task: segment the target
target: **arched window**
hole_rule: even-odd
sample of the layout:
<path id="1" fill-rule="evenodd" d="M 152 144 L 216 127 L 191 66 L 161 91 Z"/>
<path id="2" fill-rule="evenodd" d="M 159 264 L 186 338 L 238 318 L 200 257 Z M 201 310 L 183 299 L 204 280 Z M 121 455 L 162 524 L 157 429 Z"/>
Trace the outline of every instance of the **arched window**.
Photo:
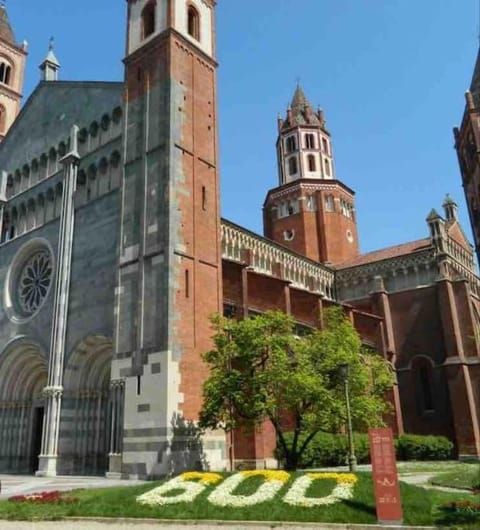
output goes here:
<path id="1" fill-rule="evenodd" d="M 156 2 L 157 1 L 153 0 L 147 3 L 142 12 L 142 27 L 143 39 L 145 39 L 151 35 L 155 32 L 156 22 L 155 12 L 156 10 Z"/>
<path id="2" fill-rule="evenodd" d="M 190 5 L 188 8 L 188 34 L 192 37 L 198 41 L 200 41 L 200 18 L 199 14 L 197 10 L 194 6 Z"/>
<path id="3" fill-rule="evenodd" d="M 298 166 L 296 157 L 291 157 L 293 158 L 290 158 L 288 163 L 289 167 L 289 175 L 293 175 L 297 173 L 298 169 Z"/>
<path id="4" fill-rule="evenodd" d="M 328 142 L 327 141 L 325 138 L 322 138 L 322 142 L 323 150 L 325 153 L 329 154 Z"/>
<path id="5" fill-rule="evenodd" d="M 0 134 L 1 134 L 5 133 L 6 127 L 6 118 L 7 118 L 6 114 L 6 110 L 4 106 L 2 105 L 0 105 Z"/>
<path id="6" fill-rule="evenodd" d="M 429 369 L 425 363 L 419 367 L 418 376 L 419 380 L 419 384 L 421 392 L 423 409 L 425 411 L 430 411 L 434 410 L 434 404 L 432 392 L 431 377 L 431 368 Z"/>
<path id="7" fill-rule="evenodd" d="M 3 84 L 8 84 L 10 83 L 11 73 L 11 66 L 6 63 L 2 61 L 0 63 L 0 82 L 5 83 Z"/>
<path id="8" fill-rule="evenodd" d="M 328 212 L 334 212 L 334 199 L 332 195 L 327 195 L 325 198 L 325 210 Z"/>
<path id="9" fill-rule="evenodd" d="M 287 153 L 290 153 L 295 151 L 296 149 L 296 141 L 295 136 L 291 136 L 287 138 L 286 143 L 286 147 Z"/>
<path id="10" fill-rule="evenodd" d="M 315 147 L 315 135 L 310 133 L 305 135 L 305 144 L 307 149 L 314 149 Z"/>
<path id="11" fill-rule="evenodd" d="M 331 175 L 331 170 L 330 163 L 328 159 L 325 159 L 325 172 L 326 176 L 330 177 Z"/>
<path id="12" fill-rule="evenodd" d="M 308 155 L 308 167 L 310 172 L 315 172 L 316 170 L 316 163 L 315 156 L 313 155 Z"/>

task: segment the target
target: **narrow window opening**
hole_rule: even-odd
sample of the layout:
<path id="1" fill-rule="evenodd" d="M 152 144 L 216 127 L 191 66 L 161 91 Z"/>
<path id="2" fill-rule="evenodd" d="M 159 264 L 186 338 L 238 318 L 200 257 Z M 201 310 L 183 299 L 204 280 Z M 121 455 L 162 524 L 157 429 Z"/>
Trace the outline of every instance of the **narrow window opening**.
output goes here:
<path id="1" fill-rule="evenodd" d="M 316 163 L 314 155 L 309 155 L 308 158 L 308 167 L 310 172 L 315 172 L 316 170 Z"/>
<path id="2" fill-rule="evenodd" d="M 309 149 L 314 149 L 315 147 L 315 138 L 314 134 L 307 134 L 305 138 L 306 142 L 306 148 Z"/>
<path id="3" fill-rule="evenodd" d="M 190 297 L 190 277 L 189 270 L 186 270 L 185 273 L 185 297 L 188 298 Z"/>
<path id="4" fill-rule="evenodd" d="M 434 409 L 433 398 L 432 393 L 430 376 L 429 371 L 426 366 L 422 366 L 419 371 L 419 375 L 420 383 L 422 394 L 424 411 L 433 411 Z"/>
<path id="5" fill-rule="evenodd" d="M 9 239 L 13 239 L 15 236 L 15 227 L 13 224 L 10 228 L 10 234 Z"/>
<path id="6" fill-rule="evenodd" d="M 327 212 L 334 212 L 334 203 L 333 196 L 331 195 L 327 195 L 325 198 L 325 208 Z"/>
<path id="7" fill-rule="evenodd" d="M 322 138 L 323 151 L 328 154 L 329 154 L 328 143 L 326 139 L 324 138 Z"/>
<path id="8" fill-rule="evenodd" d="M 141 375 L 137 375 L 137 386 L 136 390 L 137 392 L 137 396 L 140 396 L 141 394 Z"/>
<path id="9" fill-rule="evenodd" d="M 10 84 L 11 71 L 11 67 L 9 66 L 7 66 L 5 70 L 5 82 L 6 84 Z"/>
<path id="10" fill-rule="evenodd" d="M 142 13 L 142 23 L 143 39 L 147 38 L 155 32 L 155 28 L 156 22 L 155 18 L 156 2 L 151 0 L 145 7 Z"/>
<path id="11" fill-rule="evenodd" d="M 325 170 L 326 176 L 331 176 L 331 170 L 330 163 L 326 158 L 325 161 Z"/>
<path id="12" fill-rule="evenodd" d="M 287 153 L 291 153 L 295 151 L 296 149 L 296 140 L 294 136 L 289 136 L 286 141 L 286 145 Z"/>
<path id="13" fill-rule="evenodd" d="M 207 208 L 207 202 L 206 189 L 204 185 L 202 188 L 202 208 L 205 212 Z"/>
<path id="14" fill-rule="evenodd" d="M 289 159 L 289 173 L 290 175 L 294 175 L 297 173 L 298 169 L 297 159 L 294 157 L 293 157 Z"/>
<path id="15" fill-rule="evenodd" d="M 200 17 L 198 12 L 195 7 L 189 5 L 188 12 L 188 31 L 189 35 L 198 41 L 200 40 Z"/>

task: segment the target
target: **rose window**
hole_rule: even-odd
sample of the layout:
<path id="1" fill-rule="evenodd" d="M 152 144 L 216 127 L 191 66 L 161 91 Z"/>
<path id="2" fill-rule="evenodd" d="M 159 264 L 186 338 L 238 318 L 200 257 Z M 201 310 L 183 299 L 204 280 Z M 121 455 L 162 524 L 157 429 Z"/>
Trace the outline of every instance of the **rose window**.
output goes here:
<path id="1" fill-rule="evenodd" d="M 21 309 L 25 314 L 30 315 L 34 313 L 40 307 L 47 296 L 52 282 L 52 265 L 50 253 L 45 250 L 38 252 L 28 259 L 23 268 L 19 276 L 17 286 L 18 303 Z"/>

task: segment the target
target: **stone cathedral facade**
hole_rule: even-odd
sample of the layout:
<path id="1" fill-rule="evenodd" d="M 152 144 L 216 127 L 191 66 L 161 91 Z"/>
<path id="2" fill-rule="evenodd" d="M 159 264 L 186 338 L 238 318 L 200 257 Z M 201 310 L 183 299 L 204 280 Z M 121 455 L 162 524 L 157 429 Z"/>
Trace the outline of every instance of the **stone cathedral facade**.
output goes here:
<path id="1" fill-rule="evenodd" d="M 395 431 L 442 434 L 454 440 L 459 456 L 479 457 L 480 370 L 479 311 L 480 282 L 473 261 L 473 250 L 458 224 L 456 203 L 447 197 L 442 216 L 433 210 L 428 217 L 424 239 L 360 255 L 354 192 L 336 174 L 333 144 L 324 113 L 313 108 L 299 86 L 278 128 L 278 186 L 268 192 L 263 209 L 265 237 L 220 218 L 217 127 L 214 0 L 129 0 L 124 82 L 60 82 L 59 65 L 52 46 L 41 66 L 41 81 L 20 111 L 26 45 L 17 45 L 5 8 L 0 9 L 0 290 L 0 472 L 97 475 L 155 478 L 184 468 L 225 468 L 230 459 L 253 466 L 271 466 L 275 439 L 269 425 L 227 438 L 219 431 L 199 437 L 195 425 L 201 405 L 201 387 L 207 373 L 199 355 L 211 346 L 210 315 L 219 311 L 235 319 L 278 308 L 294 315 L 300 329 L 322 326 L 323 310 L 330 305 L 341 303 L 367 345 L 389 360 L 398 380 L 390 396 L 394 409 L 390 422 Z"/>

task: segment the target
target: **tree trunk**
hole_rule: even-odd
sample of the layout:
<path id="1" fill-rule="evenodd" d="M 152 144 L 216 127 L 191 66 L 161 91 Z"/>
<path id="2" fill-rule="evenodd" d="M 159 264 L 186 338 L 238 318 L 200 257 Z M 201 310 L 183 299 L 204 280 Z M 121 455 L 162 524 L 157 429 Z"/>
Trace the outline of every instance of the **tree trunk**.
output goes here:
<path id="1" fill-rule="evenodd" d="M 296 451 L 294 452 L 290 452 L 290 451 L 285 454 L 285 465 L 284 467 L 286 471 L 295 471 L 298 469 L 299 457 L 298 453 Z"/>

